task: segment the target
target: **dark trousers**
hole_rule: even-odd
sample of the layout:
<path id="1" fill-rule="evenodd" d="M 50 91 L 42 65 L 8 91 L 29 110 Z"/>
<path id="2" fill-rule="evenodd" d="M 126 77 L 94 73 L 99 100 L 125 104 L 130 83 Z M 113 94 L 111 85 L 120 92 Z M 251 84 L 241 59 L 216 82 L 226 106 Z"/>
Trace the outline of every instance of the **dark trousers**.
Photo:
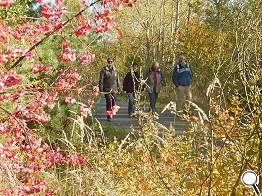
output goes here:
<path id="1" fill-rule="evenodd" d="M 130 92 L 131 93 L 127 93 L 129 102 L 128 103 L 128 114 L 130 115 L 134 113 L 136 108 L 135 103 L 135 98 L 134 93 Z"/>
<path id="2" fill-rule="evenodd" d="M 116 105 L 115 99 L 116 101 L 115 97 L 115 93 L 107 93 L 109 94 L 105 94 L 106 104 L 106 111 L 112 111 L 112 107 Z"/>
<path id="3" fill-rule="evenodd" d="M 158 96 L 158 93 L 157 93 L 153 91 L 154 92 L 150 93 L 149 94 L 150 105 L 152 112 L 156 112 L 156 104 Z"/>

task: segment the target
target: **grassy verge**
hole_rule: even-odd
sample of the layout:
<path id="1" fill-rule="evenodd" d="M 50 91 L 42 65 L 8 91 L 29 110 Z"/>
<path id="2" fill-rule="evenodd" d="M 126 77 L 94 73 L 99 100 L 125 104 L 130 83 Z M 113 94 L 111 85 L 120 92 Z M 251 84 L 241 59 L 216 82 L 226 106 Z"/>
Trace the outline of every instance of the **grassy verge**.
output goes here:
<path id="1" fill-rule="evenodd" d="M 120 141 L 122 140 L 127 136 L 128 132 L 124 129 L 120 128 L 117 126 L 110 124 L 105 124 L 107 123 L 103 124 L 102 125 L 104 132 L 106 138 L 109 143 L 116 139 L 116 140 Z"/>
<path id="2" fill-rule="evenodd" d="M 116 125 L 109 123 L 105 122 L 101 123 L 100 121 L 102 129 L 104 133 L 104 135 L 106 139 L 107 143 L 110 143 L 116 139 L 117 141 L 121 141 L 122 140 L 126 137 L 128 133 L 127 130 L 124 129 L 119 127 Z M 98 135 L 101 131 L 99 124 L 99 123 L 94 120 L 88 122 L 89 125 Z"/>

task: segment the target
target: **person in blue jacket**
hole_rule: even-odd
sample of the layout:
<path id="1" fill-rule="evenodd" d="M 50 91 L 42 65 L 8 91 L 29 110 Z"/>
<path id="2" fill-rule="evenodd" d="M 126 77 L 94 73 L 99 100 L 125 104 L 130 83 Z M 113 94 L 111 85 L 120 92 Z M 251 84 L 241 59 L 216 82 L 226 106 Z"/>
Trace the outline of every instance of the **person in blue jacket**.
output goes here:
<path id="1" fill-rule="evenodd" d="M 172 80 L 176 88 L 177 94 L 177 100 L 176 102 L 177 110 L 181 110 L 185 102 L 185 100 L 191 100 L 192 98 L 191 88 L 192 84 L 192 80 L 193 74 L 190 66 L 187 62 L 186 58 L 184 56 L 180 56 L 178 64 L 174 67 L 172 78 Z"/>

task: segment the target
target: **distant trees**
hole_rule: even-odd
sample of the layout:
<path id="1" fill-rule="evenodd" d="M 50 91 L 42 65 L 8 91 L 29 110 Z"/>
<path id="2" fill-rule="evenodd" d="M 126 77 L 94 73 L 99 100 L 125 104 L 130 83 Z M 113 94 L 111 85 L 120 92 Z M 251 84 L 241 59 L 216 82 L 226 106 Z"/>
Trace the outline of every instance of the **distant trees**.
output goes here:
<path id="1" fill-rule="evenodd" d="M 133 53 L 141 57 L 145 65 L 149 65 L 152 61 L 156 60 L 163 64 L 168 73 L 172 70 L 171 64 L 175 62 L 177 57 L 181 54 L 186 55 L 194 68 L 196 74 L 195 85 L 200 97 L 203 96 L 209 82 L 217 75 L 223 81 L 227 80 L 229 74 L 228 70 L 232 70 L 238 58 L 236 49 L 239 49 L 239 45 L 243 44 L 249 47 L 252 42 L 244 43 L 246 38 L 242 38 L 248 35 L 247 39 L 251 39 L 251 37 L 258 39 L 261 34 L 261 24 L 259 11 L 261 7 L 261 1 L 247 1 L 209 0 L 201 1 L 197 0 L 179 1 L 170 0 L 152 1 L 142 0 L 133 10 L 126 8 L 119 18 L 121 19 L 119 24 L 123 31 L 123 36 L 120 40 L 121 44 L 118 51 L 115 51 L 116 56 L 121 58 L 131 53 Z M 252 32 L 252 34 L 247 35 L 246 32 Z M 257 39 L 256 43 L 260 43 Z"/>

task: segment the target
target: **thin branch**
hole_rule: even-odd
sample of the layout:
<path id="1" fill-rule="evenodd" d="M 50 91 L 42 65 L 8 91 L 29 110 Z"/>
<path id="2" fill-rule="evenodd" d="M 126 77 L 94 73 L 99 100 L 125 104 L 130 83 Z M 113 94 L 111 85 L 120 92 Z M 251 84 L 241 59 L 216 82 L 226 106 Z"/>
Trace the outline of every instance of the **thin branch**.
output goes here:
<path id="1" fill-rule="evenodd" d="M 163 176 L 161 174 L 160 170 L 156 167 L 154 159 L 152 153 L 149 148 L 146 142 L 144 135 L 142 135 L 143 141 L 143 142 L 148 153 L 151 161 L 152 162 L 152 166 L 153 168 L 156 172 L 159 178 L 162 182 L 168 191 L 169 190 L 173 195 L 174 193 L 174 191 L 173 191 L 168 183 L 168 182 L 165 181 Z"/>
<path id="2" fill-rule="evenodd" d="M 92 3 L 88 6 L 84 8 L 84 9 L 80 11 L 71 18 L 69 19 L 60 26 L 48 34 L 38 42 L 30 48 L 27 52 L 27 53 L 33 50 L 37 47 L 48 38 L 56 32 L 67 25 L 69 23 L 75 18 L 79 16 L 90 7 L 101 1 L 102 0 L 98 0 Z M 16 67 L 25 57 L 25 55 L 21 56 L 9 69 L 10 70 Z"/>

